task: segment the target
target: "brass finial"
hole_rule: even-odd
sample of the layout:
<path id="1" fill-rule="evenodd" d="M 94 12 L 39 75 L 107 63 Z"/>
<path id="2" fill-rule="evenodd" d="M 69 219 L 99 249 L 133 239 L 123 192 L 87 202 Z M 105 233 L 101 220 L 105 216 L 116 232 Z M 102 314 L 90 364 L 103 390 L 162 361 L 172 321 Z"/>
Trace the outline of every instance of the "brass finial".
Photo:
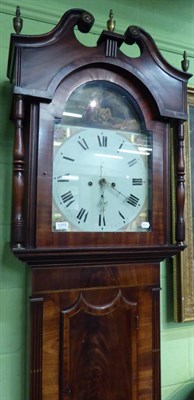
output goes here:
<path id="1" fill-rule="evenodd" d="M 113 18 L 114 18 L 113 10 L 110 10 L 109 16 L 109 20 L 107 22 L 107 27 L 108 31 L 113 32 L 115 28 L 116 23 Z"/>
<path id="2" fill-rule="evenodd" d="M 13 19 L 13 26 L 16 33 L 17 34 L 19 34 L 21 32 L 23 25 L 23 19 L 21 18 L 20 7 L 18 6 L 16 7 L 16 11 L 15 15 L 16 15 Z"/>
<path id="3" fill-rule="evenodd" d="M 187 72 L 189 68 L 189 64 L 190 64 L 188 59 L 187 58 L 187 54 L 185 50 L 183 53 L 183 60 L 181 62 L 181 66 L 183 71 L 186 72 Z"/>

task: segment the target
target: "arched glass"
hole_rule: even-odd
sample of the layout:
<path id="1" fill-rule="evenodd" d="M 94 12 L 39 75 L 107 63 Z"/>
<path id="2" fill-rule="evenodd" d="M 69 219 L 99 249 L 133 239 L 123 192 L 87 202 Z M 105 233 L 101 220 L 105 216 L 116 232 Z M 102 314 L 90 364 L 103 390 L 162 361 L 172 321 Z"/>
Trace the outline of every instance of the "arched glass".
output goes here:
<path id="1" fill-rule="evenodd" d="M 79 86 L 69 97 L 65 104 L 61 117 L 55 118 L 54 125 L 53 158 L 53 196 L 52 229 L 57 232 L 72 231 L 106 232 L 121 231 L 149 231 L 151 227 L 150 213 L 151 195 L 151 176 L 152 134 L 145 129 L 145 123 L 141 112 L 132 96 L 117 84 L 106 81 L 92 81 Z"/>

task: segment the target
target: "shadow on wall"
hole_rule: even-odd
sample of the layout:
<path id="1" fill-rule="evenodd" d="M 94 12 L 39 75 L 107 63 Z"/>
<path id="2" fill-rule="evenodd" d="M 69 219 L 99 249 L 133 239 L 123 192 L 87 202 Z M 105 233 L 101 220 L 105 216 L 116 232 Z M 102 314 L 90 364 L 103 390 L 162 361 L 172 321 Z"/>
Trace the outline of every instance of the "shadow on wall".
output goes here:
<path id="1" fill-rule="evenodd" d="M 166 400 L 194 400 L 194 379 L 191 383 L 187 384 L 180 388 L 175 390 L 175 391 L 168 396 L 167 396 Z"/>
<path id="2" fill-rule="evenodd" d="M 188 396 L 187 395 L 186 400 L 193 400 L 194 398 L 194 390 L 192 390 Z"/>

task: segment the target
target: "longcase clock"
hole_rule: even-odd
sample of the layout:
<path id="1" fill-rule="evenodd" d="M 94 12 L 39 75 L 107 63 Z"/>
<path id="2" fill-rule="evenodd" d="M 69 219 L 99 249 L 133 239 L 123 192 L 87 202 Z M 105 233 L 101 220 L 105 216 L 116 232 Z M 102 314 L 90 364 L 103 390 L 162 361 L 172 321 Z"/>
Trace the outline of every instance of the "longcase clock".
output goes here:
<path id="1" fill-rule="evenodd" d="M 31 36 L 11 34 L 8 76 L 13 85 L 13 102 L 12 115 L 15 125 L 15 137 L 13 171 L 12 235 L 11 244 L 14 254 L 32 270 L 32 295 L 30 299 L 30 400 L 99 400 L 160 400 L 160 348 L 159 301 L 160 283 L 159 274 L 161 261 L 178 253 L 184 249 L 184 171 L 183 148 L 184 138 L 182 124 L 186 118 L 186 87 L 190 75 L 172 67 L 162 57 L 150 35 L 139 27 L 129 26 L 123 35 L 107 31 L 102 32 L 95 47 L 86 47 L 76 39 L 74 28 L 88 34 L 95 20 L 90 13 L 80 9 L 67 11 L 53 31 L 43 35 Z M 171 191 L 170 172 L 173 167 L 176 173 L 176 226 L 172 226 Z M 140 56 L 135 58 L 126 56 L 122 51 L 122 43 L 132 46 L 135 42 L 140 47 Z M 174 146 L 174 160 L 170 156 L 171 146 Z"/>

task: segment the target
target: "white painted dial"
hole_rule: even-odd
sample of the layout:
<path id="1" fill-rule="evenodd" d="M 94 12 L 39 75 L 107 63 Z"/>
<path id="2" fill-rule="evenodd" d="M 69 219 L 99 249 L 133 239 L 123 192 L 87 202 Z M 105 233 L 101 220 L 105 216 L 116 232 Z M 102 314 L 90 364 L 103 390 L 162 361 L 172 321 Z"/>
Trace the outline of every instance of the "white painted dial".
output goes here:
<path id="1" fill-rule="evenodd" d="M 65 230 L 97 232 L 110 232 L 130 229 L 128 228 L 129 224 L 137 218 L 145 205 L 148 194 L 148 180 L 147 153 L 139 151 L 137 144 L 132 144 L 132 134 L 113 130 L 91 128 L 71 127 L 71 134 L 60 146 L 55 156 L 53 166 L 53 195 L 54 201 L 59 211 L 63 217 L 63 226 Z"/>

